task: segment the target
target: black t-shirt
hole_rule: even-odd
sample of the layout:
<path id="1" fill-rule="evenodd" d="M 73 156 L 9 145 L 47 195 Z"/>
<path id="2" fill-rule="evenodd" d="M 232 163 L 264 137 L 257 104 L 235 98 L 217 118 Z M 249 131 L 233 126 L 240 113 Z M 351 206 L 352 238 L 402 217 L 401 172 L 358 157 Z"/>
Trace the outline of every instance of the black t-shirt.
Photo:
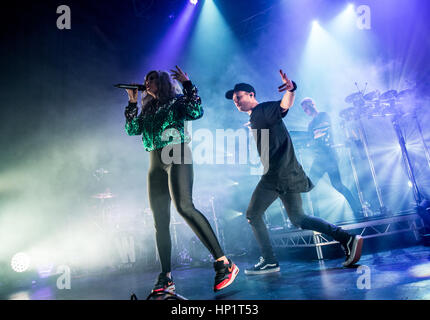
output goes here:
<path id="1" fill-rule="evenodd" d="M 257 145 L 257 149 L 264 167 L 264 172 L 262 179 L 268 187 L 281 192 L 306 192 L 311 190 L 313 186 L 312 183 L 306 175 L 302 167 L 297 161 L 291 139 L 287 129 L 282 119 L 288 112 L 288 110 L 283 112 L 280 106 L 280 101 L 269 101 L 257 105 L 253 110 L 250 117 L 250 122 Z M 266 142 L 268 134 L 268 143 Z"/>

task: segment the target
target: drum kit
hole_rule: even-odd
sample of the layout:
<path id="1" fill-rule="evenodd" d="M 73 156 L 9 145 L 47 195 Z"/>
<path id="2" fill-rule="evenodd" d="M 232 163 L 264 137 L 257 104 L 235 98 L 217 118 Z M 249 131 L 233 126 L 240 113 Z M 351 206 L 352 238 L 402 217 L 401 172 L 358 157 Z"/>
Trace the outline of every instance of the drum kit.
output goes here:
<path id="1" fill-rule="evenodd" d="M 428 165 L 430 166 L 430 153 L 426 143 L 424 137 L 418 114 L 420 110 L 421 101 L 416 98 L 416 89 L 409 88 L 401 91 L 393 90 L 389 90 L 381 93 L 378 89 L 367 93 L 357 88 L 358 91 L 352 93 L 345 97 L 344 101 L 351 106 L 340 111 L 339 115 L 342 119 L 341 125 L 345 131 L 345 137 L 348 142 L 347 146 L 355 145 L 359 147 L 358 151 L 362 154 L 360 158 L 367 159 L 368 163 L 379 204 L 379 214 L 385 215 L 390 213 L 385 206 L 378 181 L 373 160 L 369 150 L 369 145 L 365 128 L 362 122 L 372 119 L 385 117 L 390 120 L 396 134 L 409 180 L 412 185 L 412 189 L 415 201 L 418 205 L 422 200 L 422 196 L 417 185 L 412 165 L 405 142 L 405 138 L 401 129 L 401 120 L 407 117 L 412 117 L 415 121 Z M 348 154 L 364 217 L 369 217 L 376 214 L 370 210 L 369 204 L 364 198 L 360 186 L 357 167 L 350 148 L 346 148 Z M 301 162 L 301 151 L 313 146 L 313 140 L 307 131 L 289 131 L 292 138 L 299 157 Z M 344 143 L 337 145 L 330 145 L 329 148 L 344 147 Z"/>
<path id="2" fill-rule="evenodd" d="M 92 207 L 91 221 L 105 237 L 115 245 L 111 246 L 110 256 L 112 260 L 118 262 L 114 265 L 119 268 L 129 267 L 133 265 L 133 262 L 126 262 L 121 258 L 120 249 L 126 238 L 128 243 L 133 243 L 134 252 L 139 261 L 139 264 L 148 265 L 152 265 L 157 258 L 154 251 L 147 245 L 147 241 L 153 241 L 153 232 L 150 232 L 148 227 L 152 221 L 152 215 L 149 209 L 135 210 L 123 210 L 118 202 L 118 194 L 113 193 L 109 187 L 106 187 L 106 178 L 110 171 L 102 168 L 94 170 L 92 176 L 96 179 L 98 189 L 103 192 L 96 193 L 88 196 L 96 202 Z M 155 248 L 155 242 L 153 247 Z"/>
<path id="3" fill-rule="evenodd" d="M 95 224 L 101 229 L 105 231 L 109 224 L 110 225 L 113 210 L 111 204 L 105 200 L 111 199 L 117 196 L 111 192 L 109 188 L 106 188 L 104 192 L 102 192 L 92 195 L 91 198 L 99 200 L 97 207 Z M 110 173 L 109 171 L 103 168 L 99 168 L 94 171 L 92 175 L 96 178 L 97 182 L 101 182 L 105 176 L 105 175 Z"/>
<path id="4" fill-rule="evenodd" d="M 112 193 L 109 189 L 106 189 L 105 192 L 98 193 L 91 196 L 91 198 L 98 200 L 98 205 L 96 205 L 96 218 L 94 222 L 101 230 L 109 231 L 113 230 L 118 229 L 117 221 L 115 211 L 114 206 L 111 202 L 107 201 L 116 197 L 116 195 Z"/>
<path id="5" fill-rule="evenodd" d="M 424 139 L 421 126 L 417 118 L 416 100 L 414 100 L 415 93 L 415 89 L 406 89 L 399 92 L 395 90 L 390 90 L 386 91 L 381 94 L 379 90 L 375 90 L 365 94 L 361 91 L 352 93 L 345 98 L 345 102 L 352 105 L 338 113 L 343 120 L 341 126 L 345 129 L 347 138 L 349 138 L 350 134 L 347 128 L 346 124 L 354 121 L 358 124 L 358 136 L 367 158 L 378 198 L 381 214 L 388 214 L 381 195 L 381 190 L 378 183 L 373 162 L 369 150 L 369 146 L 366 133 L 363 124 L 363 120 L 378 117 L 386 117 L 390 120 L 396 134 L 399 145 L 402 152 L 402 157 L 406 168 L 406 172 L 411 183 L 415 201 L 418 205 L 422 200 L 422 196 L 417 185 L 413 168 L 405 142 L 405 138 L 401 129 L 400 120 L 409 115 L 414 116 L 424 149 L 429 166 L 430 166 L 430 158 L 428 148 Z M 353 159 L 349 151 L 355 182 L 359 192 L 359 196 L 362 206 L 365 202 L 359 184 L 356 168 Z"/>
<path id="6" fill-rule="evenodd" d="M 379 90 L 372 91 L 366 94 L 360 91 L 355 92 L 349 95 L 345 98 L 345 102 L 352 105 L 352 106 L 341 111 L 339 115 L 344 119 L 348 121 L 366 117 L 378 117 L 404 115 L 404 103 L 414 96 L 414 89 L 406 89 L 399 92 L 395 90 L 390 90 L 386 91 L 381 94 Z"/>

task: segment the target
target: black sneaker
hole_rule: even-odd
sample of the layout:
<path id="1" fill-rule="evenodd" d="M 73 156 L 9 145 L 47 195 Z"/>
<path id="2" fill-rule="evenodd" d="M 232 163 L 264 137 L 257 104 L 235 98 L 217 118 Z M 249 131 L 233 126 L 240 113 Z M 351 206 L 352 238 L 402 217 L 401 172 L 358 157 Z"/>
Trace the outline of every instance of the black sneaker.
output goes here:
<path id="1" fill-rule="evenodd" d="M 152 291 L 152 293 L 162 292 L 167 291 L 173 293 L 175 292 L 175 285 L 173 281 L 173 280 L 168 277 L 167 277 L 165 273 L 160 273 L 158 277 L 158 279 Z"/>
<path id="2" fill-rule="evenodd" d="M 222 261 L 215 261 L 214 264 L 214 268 L 216 272 L 215 279 L 214 288 L 214 292 L 216 292 L 230 285 L 234 281 L 236 277 L 239 272 L 239 268 L 229 259 L 228 258 L 229 264 L 226 264 Z"/>
<path id="3" fill-rule="evenodd" d="M 278 263 L 279 262 L 273 262 L 269 263 L 262 257 L 260 257 L 260 259 L 258 263 L 251 268 L 245 270 L 245 274 L 250 275 L 265 274 L 267 273 L 278 272 L 280 271 L 280 267 Z"/>
<path id="4" fill-rule="evenodd" d="M 353 265 L 360 260 L 362 249 L 363 242 L 363 238 L 359 235 L 354 235 L 349 238 L 349 239 L 347 243 L 342 245 L 346 255 L 345 263 L 344 261 L 343 264 L 344 267 L 348 267 Z"/>

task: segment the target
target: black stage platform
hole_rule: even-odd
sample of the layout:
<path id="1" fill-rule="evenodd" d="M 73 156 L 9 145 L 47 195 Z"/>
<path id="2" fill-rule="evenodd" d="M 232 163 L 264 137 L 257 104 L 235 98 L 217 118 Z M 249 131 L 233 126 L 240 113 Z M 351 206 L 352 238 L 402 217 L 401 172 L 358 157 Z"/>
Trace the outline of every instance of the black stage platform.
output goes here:
<path id="1" fill-rule="evenodd" d="M 430 299 L 430 247 L 418 246 L 402 248 L 363 255 L 359 265 L 355 268 L 346 269 L 341 266 L 343 258 L 328 260 L 311 259 L 307 260 L 281 261 L 281 272 L 269 275 L 249 276 L 244 275 L 244 269 L 250 265 L 249 257 L 239 257 L 235 259 L 241 271 L 233 285 L 218 293 L 213 293 L 212 289 L 214 273 L 211 266 L 199 267 L 176 268 L 173 273 L 178 293 L 192 300 L 243 300 L 291 300 L 304 299 L 381 300 L 415 300 Z M 58 290 L 56 284 L 57 278 L 35 282 L 27 287 L 12 290 L 0 287 L 0 299 L 66 300 L 81 300 L 130 299 L 131 293 L 135 293 L 139 300 L 144 300 L 149 293 L 159 272 L 153 271 L 126 270 L 82 275 L 78 277 L 72 276 L 70 289 Z"/>

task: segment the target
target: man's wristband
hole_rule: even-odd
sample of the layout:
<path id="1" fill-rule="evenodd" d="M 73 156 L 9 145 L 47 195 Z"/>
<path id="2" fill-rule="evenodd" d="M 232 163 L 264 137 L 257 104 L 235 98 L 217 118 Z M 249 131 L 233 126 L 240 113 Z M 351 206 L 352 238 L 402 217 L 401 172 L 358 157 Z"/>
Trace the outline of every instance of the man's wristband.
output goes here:
<path id="1" fill-rule="evenodd" d="M 292 80 L 293 88 L 293 89 L 287 91 L 291 92 L 294 92 L 297 88 L 297 86 L 295 82 L 293 81 Z"/>

